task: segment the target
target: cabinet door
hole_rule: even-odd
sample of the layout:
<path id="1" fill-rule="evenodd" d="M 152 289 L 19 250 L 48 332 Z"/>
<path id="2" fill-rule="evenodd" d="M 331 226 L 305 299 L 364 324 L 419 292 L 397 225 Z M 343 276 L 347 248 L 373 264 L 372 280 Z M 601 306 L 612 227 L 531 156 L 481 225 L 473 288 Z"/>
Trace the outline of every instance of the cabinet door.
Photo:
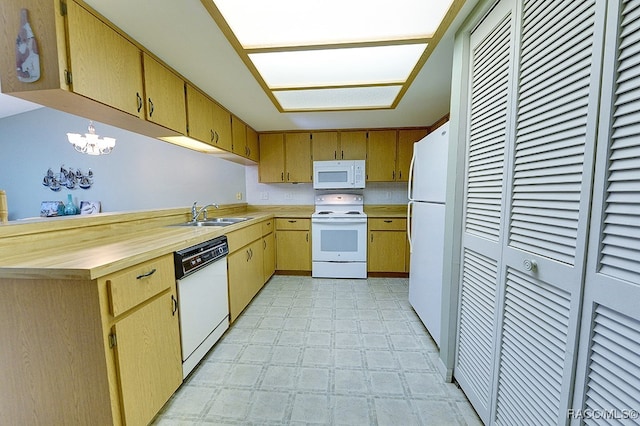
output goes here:
<path id="1" fill-rule="evenodd" d="M 314 161 L 319 161 L 334 160 L 338 159 L 338 132 L 317 132 L 311 134 L 312 144 L 312 157 Z"/>
<path id="2" fill-rule="evenodd" d="M 257 132 L 253 129 L 247 125 L 247 135 L 246 133 L 247 140 L 247 144 L 248 158 L 252 160 L 257 162 L 260 160 L 259 147 L 258 136 Z"/>
<path id="3" fill-rule="evenodd" d="M 259 134 L 260 155 L 259 172 L 259 181 L 263 183 L 277 183 L 284 182 L 284 154 L 284 133 L 278 133 L 274 134 Z"/>
<path id="4" fill-rule="evenodd" d="M 289 133 L 285 135 L 285 160 L 286 168 L 285 173 L 287 182 L 312 182 L 311 149 L 311 141 L 309 133 Z"/>
<path id="5" fill-rule="evenodd" d="M 369 231 L 368 254 L 368 272 L 405 272 L 406 264 L 405 256 L 406 254 L 406 233 L 403 231 Z"/>
<path id="6" fill-rule="evenodd" d="M 277 231 L 276 236 L 276 269 L 281 270 L 292 271 L 296 270 L 303 271 L 311 271 L 310 231 L 306 230 L 294 230 L 290 231 Z"/>
<path id="7" fill-rule="evenodd" d="M 268 281 L 270 277 L 274 274 L 276 265 L 275 233 L 271 233 L 264 236 L 262 240 L 263 244 L 263 282 Z"/>
<path id="8" fill-rule="evenodd" d="M 187 85 L 187 91 L 186 95 L 187 105 L 188 131 L 188 136 L 198 140 L 209 144 L 213 144 L 215 138 L 213 130 L 213 102 L 200 92 L 190 85 Z"/>
<path id="9" fill-rule="evenodd" d="M 146 116 L 148 120 L 186 135 L 186 121 L 184 81 L 170 70 L 148 55 L 144 52 L 144 81 L 147 104 L 147 112 Z"/>
<path id="10" fill-rule="evenodd" d="M 72 88 L 74 92 L 139 117 L 143 118 L 143 95 L 142 62 L 140 50 L 93 15 L 74 2 L 67 2 L 69 64 L 72 74 Z"/>
<path id="11" fill-rule="evenodd" d="M 214 102 L 213 106 L 214 142 L 216 146 L 228 152 L 232 152 L 232 138 L 231 117 L 230 113 Z"/>
<path id="12" fill-rule="evenodd" d="M 241 120 L 236 117 L 232 115 L 231 117 L 232 131 L 232 152 L 243 157 L 248 157 L 246 138 L 246 125 Z"/>
<path id="13" fill-rule="evenodd" d="M 372 182 L 382 182 L 395 181 L 396 169 L 395 163 L 396 153 L 396 130 L 378 130 L 368 132 L 367 155 L 366 170 L 367 168 L 367 181 Z"/>
<path id="14" fill-rule="evenodd" d="M 125 423 L 132 425 L 148 424 L 180 385 L 182 381 L 182 362 L 181 357 L 178 316 L 175 310 L 176 296 L 174 286 L 172 290 L 140 308 L 116 323 L 114 329 L 117 341 L 116 350 Z"/>
<path id="15" fill-rule="evenodd" d="M 411 129 L 409 130 L 399 130 L 398 133 L 397 154 L 396 165 L 396 176 L 395 174 L 396 181 L 401 181 L 406 182 L 408 179 L 410 165 L 413 153 L 413 144 L 426 136 L 429 130 L 425 129 Z"/>
<path id="16" fill-rule="evenodd" d="M 340 132 L 340 151 L 337 159 L 352 160 L 361 160 L 367 158 L 367 132 L 363 131 L 355 131 L 351 132 Z"/>
<path id="17" fill-rule="evenodd" d="M 228 256 L 227 260 L 228 264 L 229 299 L 230 317 L 230 321 L 234 321 L 240 315 L 263 284 L 262 278 L 263 272 L 262 240 L 257 240 Z"/>

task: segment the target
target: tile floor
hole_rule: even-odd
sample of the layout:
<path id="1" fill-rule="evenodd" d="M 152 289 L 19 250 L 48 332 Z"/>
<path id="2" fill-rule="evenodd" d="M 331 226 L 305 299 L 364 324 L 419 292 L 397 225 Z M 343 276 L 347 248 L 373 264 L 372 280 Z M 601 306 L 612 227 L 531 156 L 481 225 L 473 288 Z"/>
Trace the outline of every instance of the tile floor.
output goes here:
<path id="1" fill-rule="evenodd" d="M 313 279 L 309 277 L 274 276 L 168 402 L 155 420 L 154 425 L 235 424 L 278 425 L 284 424 L 371 425 L 482 425 L 464 394 L 454 384 L 444 383 L 434 366 L 437 359 L 437 348 L 408 303 L 408 280 L 380 278 L 357 280 Z"/>

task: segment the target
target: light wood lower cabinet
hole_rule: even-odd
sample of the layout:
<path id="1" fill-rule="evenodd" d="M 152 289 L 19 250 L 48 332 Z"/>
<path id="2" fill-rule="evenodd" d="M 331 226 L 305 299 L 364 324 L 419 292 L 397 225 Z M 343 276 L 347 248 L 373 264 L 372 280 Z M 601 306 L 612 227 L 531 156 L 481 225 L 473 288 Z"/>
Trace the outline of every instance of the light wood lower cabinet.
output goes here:
<path id="1" fill-rule="evenodd" d="M 311 271 L 311 248 L 310 219 L 288 218 L 276 218 L 276 269 L 280 271 Z"/>
<path id="2" fill-rule="evenodd" d="M 144 425 L 150 422 L 182 382 L 182 371 L 178 317 L 174 304 L 176 299 L 175 290 L 164 294 L 116 323 L 114 327 L 117 357 L 124 417 L 127 425 Z"/>
<path id="3" fill-rule="evenodd" d="M 406 219 L 390 218 L 373 218 L 368 221 L 369 232 L 368 247 L 368 272 L 376 272 L 403 273 L 408 272 L 406 226 Z"/>
<path id="4" fill-rule="evenodd" d="M 271 219 L 262 223 L 263 236 L 262 238 L 263 248 L 263 282 L 266 283 L 275 272 L 276 266 L 276 254 L 274 226 L 274 220 Z"/>

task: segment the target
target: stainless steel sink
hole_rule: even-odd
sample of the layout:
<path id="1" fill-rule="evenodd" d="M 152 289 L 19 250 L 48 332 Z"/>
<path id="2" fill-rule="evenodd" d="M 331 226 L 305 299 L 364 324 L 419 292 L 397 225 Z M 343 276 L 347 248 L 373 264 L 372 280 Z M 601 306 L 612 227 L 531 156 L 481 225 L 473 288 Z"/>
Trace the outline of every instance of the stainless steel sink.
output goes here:
<path id="1" fill-rule="evenodd" d="M 245 221 L 253 218 L 249 217 L 227 217 L 225 218 L 209 218 L 206 220 L 185 222 L 185 223 L 178 224 L 175 226 L 191 226 L 195 227 L 208 226 L 215 226 L 222 227 Z"/>

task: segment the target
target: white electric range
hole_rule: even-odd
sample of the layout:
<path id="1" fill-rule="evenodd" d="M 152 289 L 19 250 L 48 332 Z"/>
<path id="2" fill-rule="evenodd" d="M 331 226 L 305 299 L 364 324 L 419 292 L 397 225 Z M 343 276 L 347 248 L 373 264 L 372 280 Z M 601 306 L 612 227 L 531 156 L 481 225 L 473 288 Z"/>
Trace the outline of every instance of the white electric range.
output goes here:
<path id="1" fill-rule="evenodd" d="M 312 276 L 328 278 L 367 278 L 367 216 L 363 208 L 363 196 L 358 194 L 330 193 L 315 196 L 315 211 L 312 215 Z"/>

